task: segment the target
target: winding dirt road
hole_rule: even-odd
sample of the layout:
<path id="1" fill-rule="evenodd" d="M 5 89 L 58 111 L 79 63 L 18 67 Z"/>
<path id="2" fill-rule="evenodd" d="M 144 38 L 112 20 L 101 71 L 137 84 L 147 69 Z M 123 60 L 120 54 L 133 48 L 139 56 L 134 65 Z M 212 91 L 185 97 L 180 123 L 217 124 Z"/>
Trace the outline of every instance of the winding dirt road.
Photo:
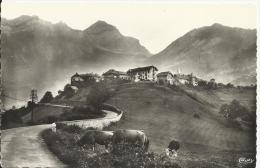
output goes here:
<path id="1" fill-rule="evenodd" d="M 41 132 L 46 129 L 51 127 L 51 125 L 37 125 L 39 126 L 34 126 L 17 128 L 6 130 L 2 132 L 1 145 L 2 161 L 2 165 L 4 168 L 25 167 L 31 167 L 29 168 L 38 167 L 58 167 L 56 168 L 66 167 L 54 154 L 49 151 L 46 145 L 40 135 Z"/>
<path id="2" fill-rule="evenodd" d="M 2 166 L 5 168 L 27 167 L 31 168 L 40 167 L 45 167 L 62 168 L 67 166 L 61 162 L 54 154 L 49 151 L 46 145 L 40 135 L 42 131 L 51 127 L 48 123 L 47 125 L 41 125 L 25 127 L 15 128 L 2 131 L 1 144 L 2 162 Z M 116 113 L 108 111 L 104 111 L 106 115 L 103 119 L 107 118 L 116 117 L 117 115 Z M 100 118 L 96 119 L 100 121 Z M 93 118 L 91 121 L 93 122 Z"/>

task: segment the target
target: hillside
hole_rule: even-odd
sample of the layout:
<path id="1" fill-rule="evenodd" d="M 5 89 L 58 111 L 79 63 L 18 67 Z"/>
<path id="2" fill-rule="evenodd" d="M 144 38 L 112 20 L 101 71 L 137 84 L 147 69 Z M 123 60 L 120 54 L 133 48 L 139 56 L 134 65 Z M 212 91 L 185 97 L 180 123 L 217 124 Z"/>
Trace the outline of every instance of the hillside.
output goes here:
<path id="1" fill-rule="evenodd" d="M 54 24 L 43 20 L 35 16 L 27 16 L 25 15 L 11 20 L 7 20 L 3 18 L 1 22 L 2 32 L 2 44 L 3 80 L 6 94 L 14 97 L 28 99 L 31 88 L 36 88 L 41 96 L 43 91 L 48 90 L 57 90 L 61 85 L 62 87 L 70 76 L 76 72 L 103 72 L 109 68 L 115 68 L 122 69 L 126 65 L 135 66 L 135 63 L 146 58 L 150 53 L 141 45 L 137 39 L 122 35 L 117 28 L 103 21 L 98 21 L 89 27 L 82 31 L 73 29 L 61 22 Z"/>
<path id="2" fill-rule="evenodd" d="M 144 130 L 150 140 L 150 150 L 160 153 L 164 151 L 168 144 L 172 139 L 176 139 L 181 142 L 180 156 L 179 160 L 187 160 L 183 163 L 189 163 L 189 159 L 194 162 L 197 158 L 196 164 L 200 160 L 206 161 L 220 159 L 219 163 L 224 162 L 228 164 L 232 162 L 232 164 L 237 163 L 237 159 L 242 155 L 238 153 L 244 150 L 243 154 L 244 156 L 248 150 L 254 153 L 255 147 L 255 138 L 254 133 L 239 130 L 227 126 L 227 121 L 217 113 L 218 107 L 223 103 L 230 103 L 229 100 L 244 96 L 244 101 L 247 101 L 252 106 L 255 102 L 255 98 L 251 92 L 237 93 L 231 90 L 229 92 L 229 98 L 224 99 L 220 98 L 223 91 L 214 91 L 215 93 L 210 100 L 219 106 L 213 106 L 208 102 L 203 101 L 207 95 L 208 100 L 211 94 L 200 91 L 201 95 L 197 95 L 202 101 L 198 101 L 189 96 L 181 91 L 176 90 L 151 84 L 126 84 L 121 86 L 116 95 L 107 102 L 110 103 L 120 108 L 125 112 L 123 118 L 120 122 L 110 129 L 117 129 L 121 128 L 130 129 L 139 129 Z M 200 115 L 200 119 L 195 118 L 192 116 L 196 113 Z M 206 155 L 209 151 L 212 156 Z M 221 99 L 221 103 L 217 101 Z"/>
<path id="3" fill-rule="evenodd" d="M 204 79 L 209 79 L 214 78 L 219 82 L 226 83 L 230 82 L 239 85 L 256 84 L 256 30 L 229 27 L 218 24 L 213 24 L 213 25 L 192 30 L 173 42 L 162 51 L 148 59 L 148 62 L 153 64 L 159 67 L 159 69 L 170 70 L 176 73 L 179 68 L 182 73 L 192 73 Z"/>

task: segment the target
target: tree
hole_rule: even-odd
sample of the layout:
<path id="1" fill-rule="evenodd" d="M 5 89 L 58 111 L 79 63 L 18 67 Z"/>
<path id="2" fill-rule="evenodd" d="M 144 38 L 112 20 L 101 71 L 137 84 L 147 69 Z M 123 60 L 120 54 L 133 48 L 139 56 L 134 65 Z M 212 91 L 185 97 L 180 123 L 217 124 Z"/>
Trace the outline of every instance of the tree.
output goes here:
<path id="1" fill-rule="evenodd" d="M 68 85 L 65 85 L 64 90 L 64 92 L 63 92 L 66 98 L 71 98 L 75 93 L 76 92 L 72 89 L 70 84 L 66 84 Z"/>
<path id="2" fill-rule="evenodd" d="M 100 84 L 93 85 L 90 90 L 89 94 L 87 96 L 87 104 L 91 106 L 96 112 L 101 112 L 103 104 L 110 96 L 111 94 L 108 89 L 103 83 L 98 83 Z"/>
<path id="3" fill-rule="evenodd" d="M 221 106 L 220 111 L 219 113 L 223 115 L 226 118 L 235 119 L 239 117 L 241 118 L 241 117 L 246 115 L 246 117 L 249 113 L 248 109 L 240 104 L 240 102 L 234 99 L 230 104 L 225 104 Z"/>
<path id="4" fill-rule="evenodd" d="M 53 97 L 52 92 L 48 91 L 44 94 L 44 95 L 40 101 L 40 103 L 47 103 L 51 102 L 54 98 Z"/>

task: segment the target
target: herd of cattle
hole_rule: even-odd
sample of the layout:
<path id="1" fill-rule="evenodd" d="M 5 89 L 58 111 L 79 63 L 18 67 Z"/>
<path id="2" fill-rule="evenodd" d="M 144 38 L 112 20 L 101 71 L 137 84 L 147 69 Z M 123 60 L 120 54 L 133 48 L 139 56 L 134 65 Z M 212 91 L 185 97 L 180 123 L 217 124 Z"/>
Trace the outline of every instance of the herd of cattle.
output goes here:
<path id="1" fill-rule="evenodd" d="M 137 145 L 142 148 L 145 152 L 147 152 L 149 147 L 149 140 L 144 131 L 138 130 L 123 130 L 109 131 L 89 130 L 80 138 L 78 142 L 77 142 L 79 146 L 90 145 L 91 145 L 94 152 L 95 148 L 95 144 L 104 145 L 106 149 L 106 152 L 108 152 L 115 147 L 120 144 L 126 144 L 124 143 L 130 144 Z M 180 147 L 180 145 L 178 141 L 174 140 L 172 140 L 166 149 L 166 155 L 172 157 L 172 156 L 176 157 L 177 155 L 177 151 Z"/>

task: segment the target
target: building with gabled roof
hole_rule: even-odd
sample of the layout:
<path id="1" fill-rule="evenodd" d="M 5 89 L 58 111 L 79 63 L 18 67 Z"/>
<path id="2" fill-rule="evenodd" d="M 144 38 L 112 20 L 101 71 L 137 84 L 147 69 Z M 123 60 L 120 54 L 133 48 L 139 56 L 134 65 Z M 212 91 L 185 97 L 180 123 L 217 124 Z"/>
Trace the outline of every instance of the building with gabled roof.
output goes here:
<path id="1" fill-rule="evenodd" d="M 155 66 L 151 65 L 153 66 L 140 67 L 132 69 L 129 69 L 127 72 L 128 75 L 130 76 L 131 80 L 136 81 L 134 82 L 141 81 L 156 81 L 156 75 L 158 71 L 158 70 Z"/>
<path id="2" fill-rule="evenodd" d="M 95 82 L 99 82 L 101 78 L 98 74 L 91 73 L 81 74 L 75 73 L 77 74 L 74 74 L 71 78 L 71 85 L 73 86 L 80 87 L 85 86 L 91 83 Z"/>
<path id="3" fill-rule="evenodd" d="M 102 74 L 102 76 L 105 80 L 118 79 L 129 80 L 129 77 L 126 72 L 118 71 L 113 69 L 109 69 L 108 71 Z"/>
<path id="4" fill-rule="evenodd" d="M 169 71 L 165 71 L 167 72 L 161 72 L 157 74 L 157 82 L 160 84 L 169 85 L 173 85 L 174 83 L 175 78 L 174 78 L 173 74 Z"/>

